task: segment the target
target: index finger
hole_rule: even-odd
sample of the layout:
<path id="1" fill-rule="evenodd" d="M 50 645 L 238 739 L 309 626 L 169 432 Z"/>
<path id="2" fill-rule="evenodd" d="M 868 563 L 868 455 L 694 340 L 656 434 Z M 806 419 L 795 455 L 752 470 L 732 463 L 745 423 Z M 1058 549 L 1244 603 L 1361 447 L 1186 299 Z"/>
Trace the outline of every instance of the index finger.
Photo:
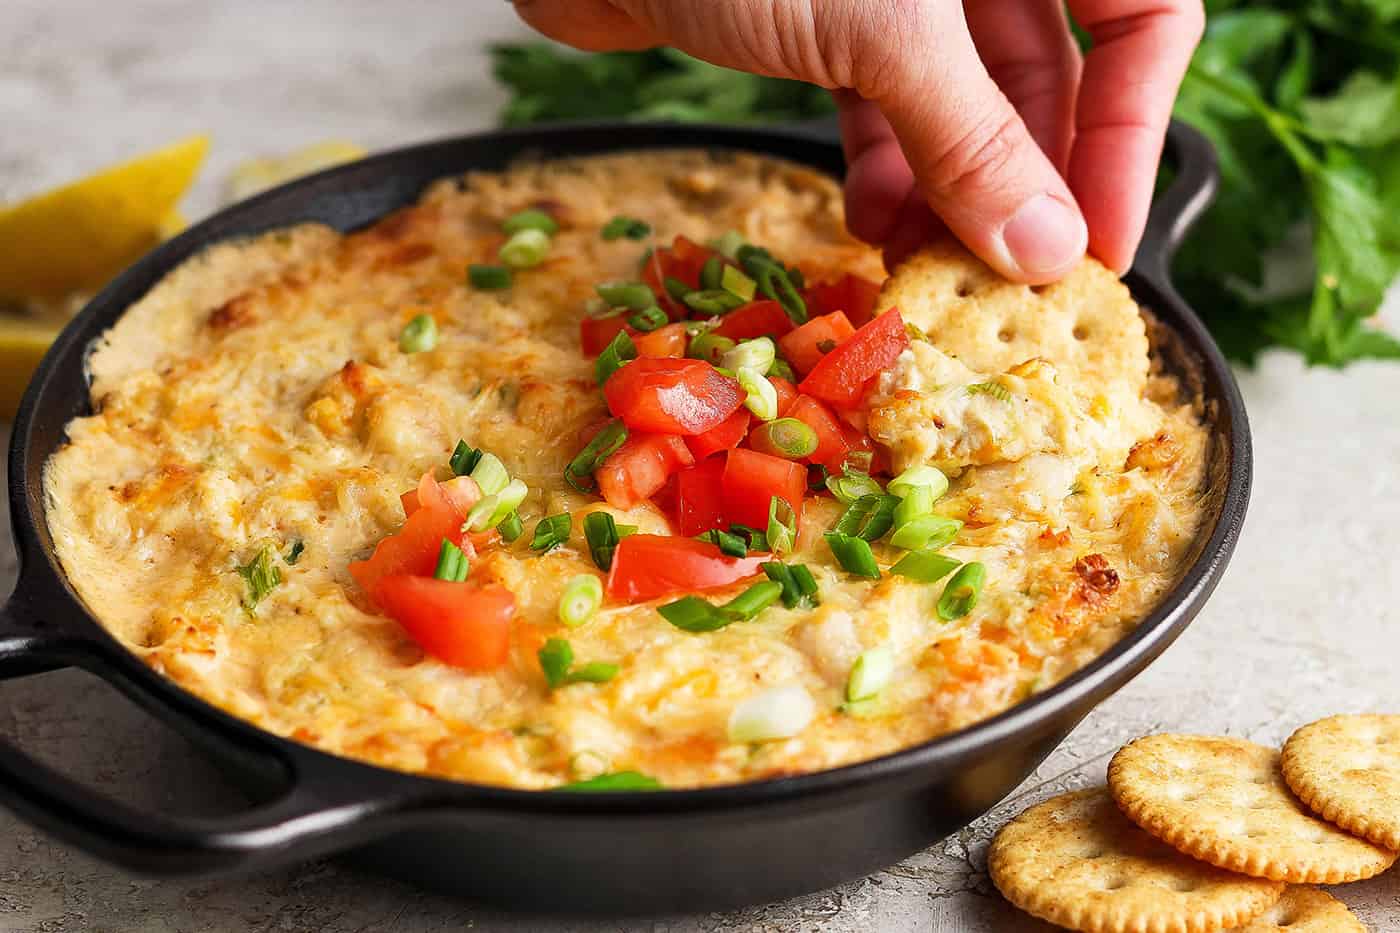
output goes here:
<path id="1" fill-rule="evenodd" d="M 1200 0 L 1069 0 L 1070 11 L 1094 41 L 1085 59 L 1076 112 L 1076 133 L 1067 179 L 1088 223 L 1090 251 L 1120 273 L 1129 267 L 1146 221 L 1160 156 L 1176 93 L 1204 27 L 1204 14 Z"/>

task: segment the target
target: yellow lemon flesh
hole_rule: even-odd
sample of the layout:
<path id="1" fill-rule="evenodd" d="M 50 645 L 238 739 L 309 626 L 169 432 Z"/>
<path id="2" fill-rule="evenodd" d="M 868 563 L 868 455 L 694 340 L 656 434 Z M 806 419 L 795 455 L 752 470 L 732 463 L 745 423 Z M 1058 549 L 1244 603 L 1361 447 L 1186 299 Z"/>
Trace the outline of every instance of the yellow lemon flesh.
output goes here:
<path id="1" fill-rule="evenodd" d="M 9 420 L 13 418 L 34 369 L 62 327 L 62 322 L 47 318 L 31 318 L 16 314 L 0 313 L 0 419 Z"/>
<path id="2" fill-rule="evenodd" d="M 193 180 L 208 149 L 208 137 L 196 136 L 108 169 L 4 209 L 0 209 L 0 303 L 23 304 L 33 300 L 56 299 L 73 292 L 96 289 L 161 240 L 178 201 Z"/>
<path id="3" fill-rule="evenodd" d="M 355 144 L 338 140 L 327 140 L 310 145 L 281 157 L 266 157 L 247 160 L 236 166 L 230 176 L 228 187 L 231 200 L 242 200 L 282 183 L 329 167 L 358 159 L 366 155 L 366 150 Z"/>

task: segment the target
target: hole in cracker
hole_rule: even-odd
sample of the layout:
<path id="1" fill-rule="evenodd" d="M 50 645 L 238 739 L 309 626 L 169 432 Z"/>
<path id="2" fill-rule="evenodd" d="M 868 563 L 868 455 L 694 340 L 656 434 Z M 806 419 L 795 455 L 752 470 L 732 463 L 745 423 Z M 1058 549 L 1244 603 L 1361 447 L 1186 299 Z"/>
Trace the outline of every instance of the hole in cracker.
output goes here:
<path id="1" fill-rule="evenodd" d="M 1072 335 L 1075 340 L 1082 341 L 1088 339 L 1089 334 L 1089 330 L 1084 324 L 1076 324 L 1072 331 Z"/>
<path id="2" fill-rule="evenodd" d="M 1044 294 L 1053 286 L 1050 284 L 1041 284 L 1039 285 L 1034 285 L 1030 286 L 1030 290 L 1033 294 L 1040 295 Z"/>
<path id="3" fill-rule="evenodd" d="M 1102 885 L 1102 889 L 1106 891 L 1115 891 L 1120 890 L 1128 886 L 1130 881 L 1126 876 L 1119 874 L 1114 874 L 1103 879 Z"/>
<path id="4" fill-rule="evenodd" d="M 963 298 L 969 297 L 975 292 L 975 285 L 970 279 L 963 279 L 958 281 L 955 287 L 955 292 L 958 297 Z"/>
<path id="5" fill-rule="evenodd" d="M 1197 880 L 1188 878 L 1180 878 L 1173 881 L 1170 886 L 1172 890 L 1181 893 L 1189 893 L 1199 889 L 1199 884 Z"/>
<path id="6" fill-rule="evenodd" d="M 1010 328 L 1002 328 L 997 335 L 999 340 L 1004 343 L 1009 343 L 1013 341 L 1016 335 L 1014 330 Z"/>

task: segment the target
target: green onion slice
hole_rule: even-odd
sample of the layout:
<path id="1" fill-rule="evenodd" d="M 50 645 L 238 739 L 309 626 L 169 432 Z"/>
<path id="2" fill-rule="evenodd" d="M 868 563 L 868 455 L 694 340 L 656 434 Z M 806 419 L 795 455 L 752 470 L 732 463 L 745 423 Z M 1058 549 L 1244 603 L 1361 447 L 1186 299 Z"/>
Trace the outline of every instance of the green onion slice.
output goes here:
<path id="1" fill-rule="evenodd" d="M 683 297 L 684 304 L 692 310 L 702 314 L 713 315 L 723 315 L 742 306 L 745 302 L 736 296 L 721 289 L 702 289 L 690 292 Z"/>
<path id="2" fill-rule="evenodd" d="M 652 232 L 649 224 L 643 221 L 623 215 L 617 215 L 601 228 L 601 238 L 608 241 L 624 238 L 635 240 L 642 240 Z"/>
<path id="3" fill-rule="evenodd" d="M 826 481 L 827 488 L 843 504 L 849 505 L 863 496 L 870 495 L 882 495 L 883 491 L 878 483 L 865 472 L 847 472 L 834 476 L 829 476 Z"/>
<path id="4" fill-rule="evenodd" d="M 656 297 L 649 286 L 641 282 L 633 281 L 615 281 L 597 284 L 594 291 L 611 307 L 624 307 L 636 311 L 642 311 L 654 306 L 656 302 Z"/>
<path id="5" fill-rule="evenodd" d="M 719 607 L 723 612 L 734 615 L 740 620 L 746 621 L 755 618 L 761 611 L 780 599 L 784 588 L 780 583 L 769 580 L 753 584 L 733 599 Z"/>
<path id="6" fill-rule="evenodd" d="M 708 242 L 708 246 L 730 259 L 737 260 L 738 250 L 746 244 L 743 235 L 736 230 L 731 229 L 720 236 Z"/>
<path id="7" fill-rule="evenodd" d="M 752 369 L 761 374 L 766 374 L 772 366 L 776 358 L 776 347 L 769 337 L 759 337 L 740 342 L 722 355 L 719 365 L 725 368 L 736 371 L 742 368 Z"/>
<path id="8" fill-rule="evenodd" d="M 512 275 L 510 269 L 496 265 L 470 264 L 468 268 L 468 281 L 473 288 L 480 290 L 501 290 L 509 288 L 512 283 Z"/>
<path id="9" fill-rule="evenodd" d="M 550 237 L 542 231 L 535 229 L 523 229 L 511 235 L 498 251 L 498 257 L 505 266 L 512 269 L 523 269 L 539 265 L 546 257 L 550 248 Z"/>
<path id="10" fill-rule="evenodd" d="M 938 515 L 927 515 L 912 520 L 896 528 L 889 540 L 892 545 L 908 550 L 936 550 L 945 546 L 953 541 L 963 526 L 962 521 Z"/>
<path id="11" fill-rule="evenodd" d="M 523 534 L 523 523 L 517 510 L 513 511 L 497 525 L 497 530 L 504 542 L 512 543 Z"/>
<path id="12" fill-rule="evenodd" d="M 712 256 L 703 264 L 698 278 L 700 290 L 719 290 L 722 286 L 722 276 L 724 264 L 719 257 Z"/>
<path id="13" fill-rule="evenodd" d="M 504 220 L 501 226 L 503 231 L 509 236 L 524 230 L 536 230 L 548 236 L 555 234 L 559 228 L 557 221 L 547 212 L 537 209 L 525 209 L 514 214 Z"/>
<path id="14" fill-rule="evenodd" d="M 756 288 L 756 282 L 735 266 L 724 265 L 720 280 L 720 288 L 748 302 L 753 300 Z"/>
<path id="15" fill-rule="evenodd" d="M 622 536 L 613 516 L 606 511 L 595 511 L 587 515 L 584 520 L 584 530 L 591 557 L 598 568 L 604 571 L 610 570 L 614 553 Z"/>
<path id="16" fill-rule="evenodd" d="M 858 657 L 849 674 L 846 690 L 846 701 L 857 702 L 872 698 L 886 687 L 892 679 L 895 659 L 892 649 L 886 644 L 865 651 Z"/>
<path id="17" fill-rule="evenodd" d="M 783 497 L 771 496 L 770 502 L 767 527 L 765 532 L 768 548 L 775 556 L 790 553 L 795 547 L 797 517 L 792 507 Z"/>
<path id="18" fill-rule="evenodd" d="M 550 638 L 536 653 L 542 671 L 550 688 L 554 689 L 564 684 L 569 670 L 573 663 L 574 655 L 572 647 L 568 641 L 560 638 Z"/>
<path id="19" fill-rule="evenodd" d="M 597 576 L 585 573 L 576 575 L 569 580 L 564 589 L 558 605 L 558 615 L 562 623 L 571 628 L 581 626 L 593 617 L 603 602 L 603 585 Z"/>
<path id="20" fill-rule="evenodd" d="M 470 474 L 484 495 L 493 495 L 503 490 L 510 481 L 510 476 L 503 463 L 493 453 L 481 452 Z"/>
<path id="21" fill-rule="evenodd" d="M 590 662 L 572 670 L 565 676 L 565 683 L 606 683 L 615 677 L 619 671 L 619 665 L 609 662 Z"/>
<path id="22" fill-rule="evenodd" d="M 656 779 L 636 771 L 627 771 L 604 774 L 585 780 L 578 781 L 563 785 L 555 789 L 562 791 L 574 792 L 645 791 L 661 789 L 663 785 Z"/>
<path id="23" fill-rule="evenodd" d="M 814 453 L 819 445 L 817 434 L 809 425 L 795 418 L 783 417 L 759 425 L 754 433 L 760 436 L 761 440 L 781 457 L 791 460 L 800 460 Z"/>
<path id="24" fill-rule="evenodd" d="M 675 627 L 694 633 L 710 632 L 723 628 L 737 621 L 749 621 L 782 596 L 783 587 L 780 583 L 770 580 L 753 585 L 727 603 L 717 606 L 697 596 L 687 596 L 668 604 L 658 607 L 658 612 Z"/>
<path id="25" fill-rule="evenodd" d="M 591 492 L 596 484 L 592 476 L 598 466 L 621 447 L 628 437 L 628 430 L 620 419 L 613 419 L 594 437 L 567 466 L 565 472 L 565 479 L 574 488 L 582 492 Z"/>
<path id="26" fill-rule="evenodd" d="M 697 536 L 697 540 L 715 544 L 724 555 L 739 558 L 747 557 L 748 547 L 746 539 L 737 534 L 717 529 L 712 529 Z"/>
<path id="27" fill-rule="evenodd" d="M 772 378 L 781 378 L 789 382 L 795 383 L 798 381 L 795 372 L 787 361 L 780 358 L 776 358 L 770 367 L 767 374 Z"/>
<path id="28" fill-rule="evenodd" d="M 520 479 L 513 479 L 497 493 L 485 496 L 472 507 L 464 524 L 470 532 L 480 532 L 497 526 L 512 512 L 518 508 L 528 494 L 528 487 Z"/>
<path id="29" fill-rule="evenodd" d="M 667 324 L 670 318 L 659 307 L 653 306 L 645 310 L 637 312 L 629 316 L 628 324 L 641 332 L 651 332 Z"/>
<path id="30" fill-rule="evenodd" d="M 546 552 L 567 542 L 572 530 L 572 518 L 570 513 L 565 512 L 546 517 L 540 519 L 535 528 L 530 546 L 532 550 Z"/>
<path id="31" fill-rule="evenodd" d="M 449 460 L 450 467 L 456 476 L 469 475 L 479 462 L 483 455 L 482 451 L 473 448 L 463 440 L 459 440 Z"/>
<path id="32" fill-rule="evenodd" d="M 438 335 L 437 325 L 433 317 L 426 314 L 420 314 L 411 319 L 402 329 L 398 341 L 400 350 L 407 354 L 429 351 L 436 346 Z"/>
<path id="33" fill-rule="evenodd" d="M 769 579 L 782 586 L 781 600 L 788 609 L 815 607 L 820 604 L 817 585 L 810 571 L 805 565 L 797 564 L 789 565 L 776 561 L 770 561 L 760 565 Z"/>
<path id="34" fill-rule="evenodd" d="M 971 562 L 963 565 L 949 580 L 938 602 L 937 611 L 941 620 L 950 621 L 964 617 L 976 606 L 985 582 L 986 574 L 985 565 L 980 562 Z"/>
<path id="35" fill-rule="evenodd" d="M 741 368 L 735 372 L 735 377 L 746 394 L 744 406 L 762 421 L 770 421 L 778 416 L 778 401 L 776 389 L 768 379 L 755 369 Z"/>
<path id="36" fill-rule="evenodd" d="M 824 537 L 837 561 L 848 572 L 858 576 L 874 579 L 880 578 L 880 572 L 870 545 L 865 539 L 836 532 L 829 532 Z"/>
<path id="37" fill-rule="evenodd" d="M 729 530 L 731 534 L 738 536 L 747 542 L 748 551 L 768 551 L 769 547 L 766 531 L 738 523 L 732 523 Z"/>
<path id="38" fill-rule="evenodd" d="M 250 615 L 254 613 L 257 605 L 282 581 L 280 569 L 274 561 L 275 555 L 274 549 L 269 545 L 262 547 L 248 563 L 237 567 L 237 571 L 246 582 L 248 591 L 242 601 L 243 607 Z"/>
<path id="39" fill-rule="evenodd" d="M 438 560 L 434 574 L 435 579 L 451 582 L 462 582 L 466 580 L 469 570 L 469 561 L 461 548 L 445 537 L 441 545 Z"/>
<path id="40" fill-rule="evenodd" d="M 304 542 L 299 539 L 294 541 L 288 552 L 284 557 L 284 561 L 289 565 L 295 565 L 304 551 L 305 547 Z"/>
<path id="41" fill-rule="evenodd" d="M 906 526 L 911 522 L 929 515 L 933 514 L 934 498 L 932 489 L 926 486 L 917 486 L 907 488 L 902 498 L 897 499 L 898 504 L 894 511 L 894 528 L 900 529 Z"/>
<path id="42" fill-rule="evenodd" d="M 851 502 L 833 529 L 840 534 L 861 538 L 867 541 L 876 541 L 888 531 L 895 522 L 894 515 L 901 500 L 893 496 L 876 494 L 866 494 Z"/>
<path id="43" fill-rule="evenodd" d="M 602 386 L 614 373 L 628 362 L 637 358 L 637 349 L 626 331 L 619 331 L 595 361 L 595 375 L 598 385 Z"/>
<path id="44" fill-rule="evenodd" d="M 946 493 L 949 485 L 948 477 L 935 467 L 924 465 L 917 465 L 904 471 L 888 483 L 887 490 L 890 494 L 903 498 L 909 495 L 911 491 L 917 488 L 926 488 L 935 502 Z"/>
<path id="45" fill-rule="evenodd" d="M 946 576 L 961 564 L 958 560 L 931 550 L 915 550 L 906 554 L 890 568 L 890 573 L 902 576 L 923 583 L 934 583 Z"/>
<path id="46" fill-rule="evenodd" d="M 663 279 L 663 286 L 670 297 L 676 301 L 683 301 L 686 295 L 693 291 L 683 280 L 668 276 Z"/>
<path id="47" fill-rule="evenodd" d="M 688 357 L 705 361 L 718 366 L 724 355 L 735 347 L 735 342 L 730 338 L 710 332 L 705 332 L 694 337 L 690 343 L 687 353 Z"/>

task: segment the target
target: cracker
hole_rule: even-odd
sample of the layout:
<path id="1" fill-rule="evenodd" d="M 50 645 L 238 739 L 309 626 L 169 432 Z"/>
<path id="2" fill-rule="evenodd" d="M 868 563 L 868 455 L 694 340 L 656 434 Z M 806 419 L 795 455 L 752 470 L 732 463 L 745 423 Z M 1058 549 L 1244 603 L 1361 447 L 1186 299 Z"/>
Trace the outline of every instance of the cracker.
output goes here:
<path id="1" fill-rule="evenodd" d="M 1305 886 L 1289 886 L 1278 901 L 1250 923 L 1232 933 L 1366 933 L 1364 925 L 1343 903 L 1317 888 Z"/>
<path id="2" fill-rule="evenodd" d="M 906 321 L 923 328 L 935 345 L 979 372 L 1003 372 L 1031 358 L 1045 358 L 1072 381 L 1114 388 L 1134 399 L 1140 396 L 1146 384 L 1149 366 L 1149 344 L 1145 322 L 1127 287 L 1099 261 L 1087 257 L 1065 279 L 1051 285 L 1031 287 L 1005 280 L 955 241 L 939 240 L 903 262 L 885 283 L 877 306 L 882 310 L 896 305 Z"/>
<path id="3" fill-rule="evenodd" d="M 1309 813 L 1292 794 L 1283 780 L 1277 750 L 1236 738 L 1162 734 L 1140 738 L 1119 751 L 1108 766 L 1109 789 L 1121 809 L 1135 823 L 1182 852 L 1222 868 L 1253 876 L 1297 883 L 1341 883 L 1370 877 L 1388 868 L 1395 861 L 1396 853 L 1349 835 Z"/>
<path id="4" fill-rule="evenodd" d="M 1106 790 L 1096 789 L 1063 795 L 1026 810 L 999 831 L 989 850 L 989 872 L 995 885 L 1011 903 L 1042 920 L 1085 933 L 1205 933 L 1247 923 L 1277 901 L 1285 886 L 1279 883 L 1235 875 L 1189 859 L 1142 832 L 1119 813 Z"/>
<path id="5" fill-rule="evenodd" d="M 1400 715 L 1337 715 L 1300 728 L 1287 740 L 1282 753 L 1282 773 L 1290 788 L 1310 809 L 1349 832 L 1391 850 L 1400 850 Z"/>

